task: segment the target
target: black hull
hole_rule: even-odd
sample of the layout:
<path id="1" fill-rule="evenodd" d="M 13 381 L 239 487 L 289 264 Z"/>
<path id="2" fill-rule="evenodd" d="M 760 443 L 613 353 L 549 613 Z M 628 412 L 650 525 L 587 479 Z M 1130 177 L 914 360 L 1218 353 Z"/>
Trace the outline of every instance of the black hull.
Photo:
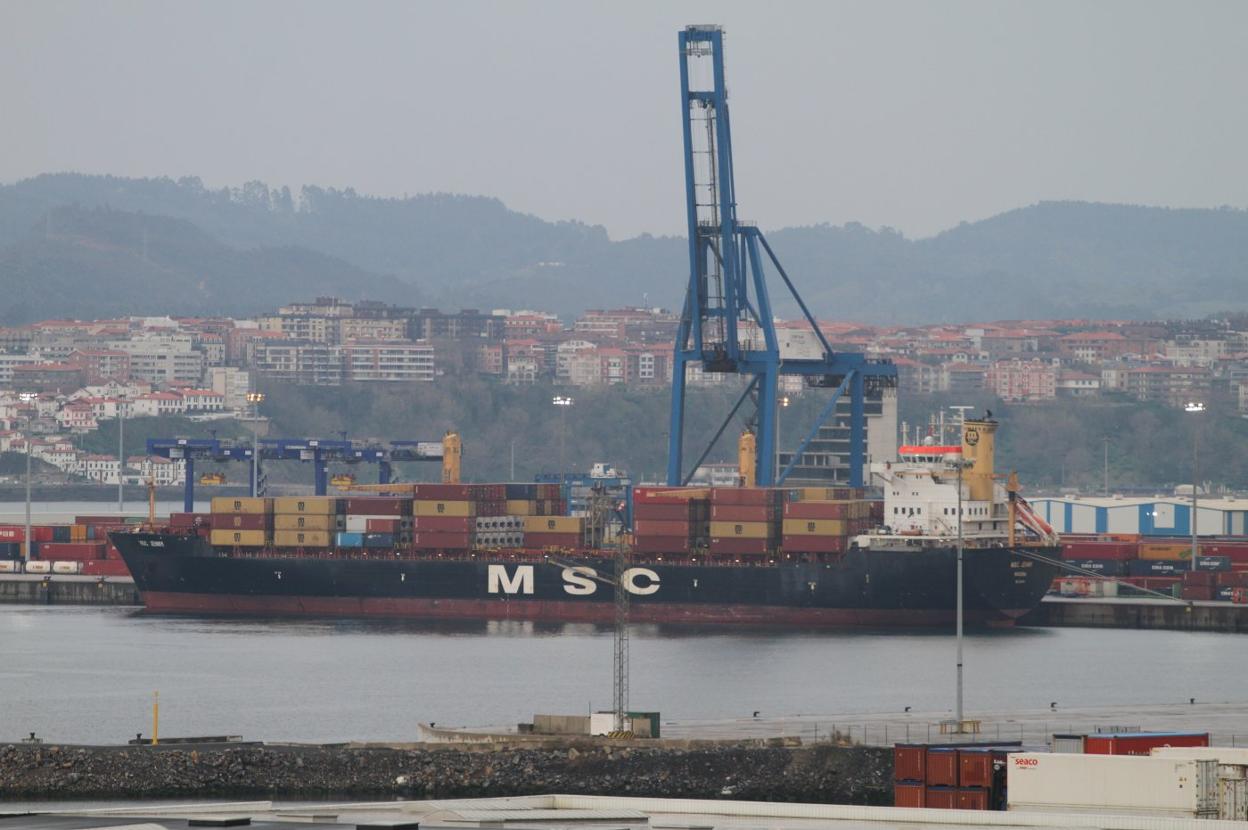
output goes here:
<path id="1" fill-rule="evenodd" d="M 613 587 L 537 558 L 399 558 L 388 552 L 365 558 L 276 553 L 244 554 L 217 551 L 200 537 L 137 533 L 112 536 L 128 566 L 149 612 L 259 616 L 315 616 L 611 622 L 614 618 Z M 852 550 L 834 562 L 745 565 L 646 562 L 633 565 L 627 575 L 631 595 L 630 619 L 639 622 L 764 624 L 798 626 L 944 626 L 954 621 L 956 552 L 953 548 L 912 549 L 901 551 Z M 1022 554 L 1055 555 L 1050 547 L 971 549 L 964 551 L 965 611 L 968 624 L 1006 625 L 1038 605 L 1057 573 L 1057 567 Z M 575 562 L 610 580 L 614 564 L 611 558 L 581 558 Z"/>

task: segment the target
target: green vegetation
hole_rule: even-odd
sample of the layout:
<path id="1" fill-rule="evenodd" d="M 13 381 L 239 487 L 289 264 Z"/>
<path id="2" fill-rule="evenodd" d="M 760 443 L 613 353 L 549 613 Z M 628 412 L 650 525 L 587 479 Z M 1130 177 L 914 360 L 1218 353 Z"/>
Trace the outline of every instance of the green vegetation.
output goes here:
<path id="1" fill-rule="evenodd" d="M 681 238 L 644 236 L 612 243 L 604 229 L 573 222 L 549 222 L 510 210 L 496 199 L 436 194 L 382 200 L 345 190 L 306 187 L 296 194 L 255 181 L 234 189 L 209 190 L 197 179 L 141 179 L 56 173 L 0 187 L 0 285 L 11 297 L 0 322 L 16 322 L 54 315 L 100 316 L 116 313 L 249 313 L 325 293 L 413 304 L 540 307 L 568 316 L 589 308 L 640 304 L 679 306 L 687 275 L 687 247 Z M 820 225 L 771 231 L 770 241 L 817 316 L 869 323 L 897 323 L 1066 317 L 1186 318 L 1248 308 L 1241 286 L 1248 259 L 1248 211 L 1158 208 L 1054 201 L 1025 207 L 916 241 L 889 228 Z M 776 313 L 796 317 L 797 311 L 775 280 L 773 297 Z"/>
<path id="2" fill-rule="evenodd" d="M 516 478 L 529 480 L 536 472 L 558 470 L 562 443 L 567 469 L 584 469 L 597 460 L 623 467 L 639 478 L 659 480 L 666 470 L 668 389 L 510 387 L 481 379 L 445 380 L 436 384 L 408 386 L 355 385 L 336 389 L 282 385 L 269 387 L 264 411 L 274 419 L 274 434 L 333 436 L 346 428 L 354 438 L 436 440 L 452 426 L 463 434 L 465 476 L 481 481 L 509 478 L 511 446 L 515 442 Z M 926 423 L 929 415 L 959 403 L 990 409 L 1001 421 L 999 469 L 1018 469 L 1029 492 L 1070 486 L 1097 493 L 1101 488 L 1104 438 L 1109 437 L 1111 490 L 1165 489 L 1190 480 L 1192 427 L 1201 425 L 1201 479 L 1217 487 L 1248 489 L 1248 420 L 1236 417 L 1228 401 L 1215 400 L 1205 416 L 1189 416 L 1177 410 L 1125 400 L 1066 401 L 1045 405 L 1008 405 L 989 397 L 903 396 L 900 417 L 912 424 Z M 701 451 L 738 393 L 726 388 L 690 390 L 688 453 Z M 810 393 L 797 398 L 781 419 L 785 446 L 792 448 L 809 427 L 826 397 Z M 710 461 L 735 461 L 735 441 L 743 423 L 740 419 L 726 431 Z M 413 480 L 435 478 L 439 471 L 432 465 L 415 465 L 402 473 Z M 576 404 L 563 412 L 551 405 L 552 394 L 571 394 Z M 363 481 L 370 472 L 357 472 Z"/>

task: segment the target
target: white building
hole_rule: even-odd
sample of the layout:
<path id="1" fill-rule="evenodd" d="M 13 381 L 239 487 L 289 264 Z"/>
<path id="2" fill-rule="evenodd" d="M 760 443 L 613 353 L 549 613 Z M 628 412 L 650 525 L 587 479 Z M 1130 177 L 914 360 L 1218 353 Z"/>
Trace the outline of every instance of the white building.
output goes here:
<path id="1" fill-rule="evenodd" d="M 224 407 L 229 410 L 242 411 L 248 407 L 247 395 L 252 389 L 252 377 L 249 371 L 235 367 L 214 367 L 209 370 L 211 384 L 211 388 L 222 396 Z"/>

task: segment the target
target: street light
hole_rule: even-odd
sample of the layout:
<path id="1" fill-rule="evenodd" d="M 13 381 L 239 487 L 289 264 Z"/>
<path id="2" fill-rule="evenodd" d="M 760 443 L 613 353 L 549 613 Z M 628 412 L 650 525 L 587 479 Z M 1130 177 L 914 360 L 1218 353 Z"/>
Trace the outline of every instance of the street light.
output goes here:
<path id="1" fill-rule="evenodd" d="M 964 714 L 964 589 L 963 568 L 964 564 L 963 501 L 963 486 L 965 459 L 962 450 L 965 445 L 965 415 L 970 406 L 961 405 L 949 407 L 958 412 L 958 437 L 959 449 L 957 457 L 957 530 L 956 565 L 956 697 L 955 712 L 958 734 L 962 734 Z"/>
<path id="2" fill-rule="evenodd" d="M 1198 493 L 1199 471 L 1199 423 L 1195 422 L 1192 430 L 1193 442 L 1193 464 L 1190 525 L 1191 529 L 1191 560 L 1190 569 L 1194 571 L 1197 569 L 1198 544 Z M 1205 412 L 1206 408 L 1205 403 L 1198 401 L 1189 401 L 1184 406 L 1184 412 L 1192 414 L 1200 414 Z"/>
<path id="3" fill-rule="evenodd" d="M 552 398 L 552 404 L 560 409 L 560 428 L 559 473 L 562 478 L 566 469 L 565 453 L 566 433 L 566 412 L 568 408 L 572 406 L 574 402 L 573 397 L 557 395 Z"/>
<path id="4" fill-rule="evenodd" d="M 253 434 L 251 482 L 250 492 L 253 497 L 258 496 L 258 423 L 259 419 L 258 406 L 265 400 L 265 393 L 257 391 L 246 392 L 246 400 L 251 406 L 251 427 Z"/>
<path id="5" fill-rule="evenodd" d="M 26 429 L 24 437 L 25 451 L 25 514 L 24 537 L 24 561 L 28 562 L 31 557 L 31 536 L 32 532 L 31 511 L 31 425 L 33 420 L 28 413 L 26 420 Z M 18 396 L 21 402 L 28 405 L 37 400 L 37 394 L 32 392 L 21 392 Z"/>
<path id="6" fill-rule="evenodd" d="M 125 465 L 124 442 L 124 420 L 123 401 L 119 398 L 116 403 L 116 408 L 119 428 L 118 449 L 118 515 L 124 515 L 124 469 Z"/>
<path id="7" fill-rule="evenodd" d="M 782 443 L 781 420 L 781 412 L 790 405 L 791 399 L 786 395 L 780 397 L 777 402 L 776 423 L 775 470 L 773 477 L 773 481 L 776 485 L 780 484 L 779 478 L 781 469 L 780 460 L 780 448 Z"/>

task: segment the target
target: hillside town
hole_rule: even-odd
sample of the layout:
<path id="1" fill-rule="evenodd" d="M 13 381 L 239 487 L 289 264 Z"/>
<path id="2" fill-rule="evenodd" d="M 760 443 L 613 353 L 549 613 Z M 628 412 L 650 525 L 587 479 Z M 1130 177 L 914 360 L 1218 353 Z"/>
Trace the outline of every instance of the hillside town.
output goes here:
<path id="1" fill-rule="evenodd" d="M 467 374 L 491 377 L 502 383 L 587 387 L 618 384 L 664 389 L 671 381 L 672 351 L 680 316 L 658 307 L 586 311 L 570 323 L 542 310 L 465 309 L 454 313 L 320 297 L 313 302 L 294 303 L 253 319 L 144 317 L 85 321 L 54 320 L 0 329 L 0 451 L 26 453 L 70 475 L 104 483 L 154 481 L 161 486 L 182 480 L 180 462 L 139 456 L 126 459 L 124 471 L 115 456 L 77 450 L 72 436 L 93 432 L 106 420 L 173 415 L 208 421 L 249 415 L 249 393 L 269 383 L 333 386 L 354 383 L 420 384 Z M 901 394 L 988 394 L 1009 402 L 1040 405 L 1069 397 L 1118 396 L 1175 407 L 1219 393 L 1237 402 L 1239 413 L 1248 417 L 1248 318 L 1220 320 L 1143 322 L 1127 321 L 1041 320 L 892 327 L 821 321 L 820 329 L 833 348 L 862 352 L 897 363 Z M 823 348 L 803 319 L 778 322 L 782 353 L 796 358 Z M 693 385 L 727 382 L 730 376 L 694 373 L 687 380 Z"/>

